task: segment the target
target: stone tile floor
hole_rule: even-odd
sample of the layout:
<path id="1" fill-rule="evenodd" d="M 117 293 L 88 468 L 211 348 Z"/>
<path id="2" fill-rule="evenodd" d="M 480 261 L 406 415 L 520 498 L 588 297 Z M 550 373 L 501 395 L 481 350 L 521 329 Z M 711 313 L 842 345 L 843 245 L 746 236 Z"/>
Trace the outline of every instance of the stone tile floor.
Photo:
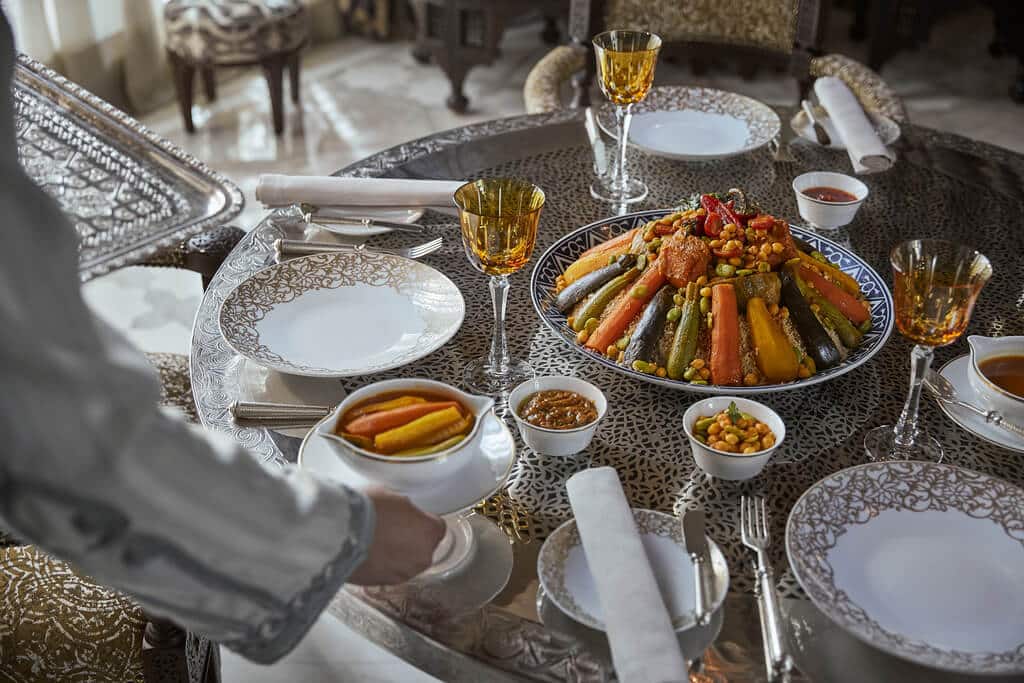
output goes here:
<path id="1" fill-rule="evenodd" d="M 247 208 L 235 223 L 249 230 L 264 213 L 252 196 L 259 173 L 327 174 L 375 151 L 424 135 L 471 122 L 522 113 L 521 87 L 530 68 L 547 50 L 538 40 L 539 26 L 523 26 L 507 33 L 502 58 L 493 66 L 472 70 L 466 86 L 472 109 L 464 117 L 453 114 L 443 105 L 449 86 L 437 68 L 414 63 L 406 45 L 347 38 L 309 52 L 304 63 L 301 110 L 289 105 L 286 133 L 279 139 L 271 133 L 266 85 L 256 71 L 221 85 L 218 102 L 196 107 L 197 134 L 184 134 L 177 109 L 169 106 L 143 119 L 145 123 L 234 180 L 246 194 Z M 992 20 L 982 11 L 955 18 L 938 27 L 928 48 L 899 55 L 886 66 L 883 75 L 905 101 L 914 123 L 952 131 L 1024 152 L 1024 108 L 1010 102 L 1005 93 L 1016 67 L 1009 59 L 993 60 L 986 51 Z M 93 308 L 146 350 L 187 352 L 192 320 L 201 296 L 199 277 L 178 271 L 129 268 L 87 284 L 85 297 Z M 330 680 L 346 681 L 434 681 L 356 635 L 332 617 L 324 616 L 295 652 L 273 667 L 258 667 L 225 652 L 224 677 L 226 681 Z M 794 102 L 797 88 L 789 80 L 765 74 L 750 82 L 719 72 L 697 79 L 683 69 L 660 67 L 658 82 L 698 83 L 742 92 L 772 103 Z M 838 16 L 831 42 L 835 50 L 859 57 L 864 49 L 845 40 L 846 23 Z"/>

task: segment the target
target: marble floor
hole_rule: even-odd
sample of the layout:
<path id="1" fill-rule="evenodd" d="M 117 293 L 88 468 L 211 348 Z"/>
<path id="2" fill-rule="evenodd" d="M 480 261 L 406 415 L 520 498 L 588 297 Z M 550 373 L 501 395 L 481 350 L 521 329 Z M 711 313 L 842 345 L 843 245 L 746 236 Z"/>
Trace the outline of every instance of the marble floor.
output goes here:
<path id="1" fill-rule="evenodd" d="M 502 57 L 494 66 L 472 70 L 466 88 L 472 107 L 467 115 L 454 115 L 443 105 L 449 86 L 437 68 L 418 64 L 410 57 L 407 45 L 348 38 L 311 50 L 304 62 L 301 109 L 288 105 L 287 130 L 279 139 L 271 133 L 266 85 L 256 71 L 221 84 L 218 102 L 196 106 L 197 134 L 185 135 L 177 109 L 169 106 L 144 118 L 146 124 L 233 179 L 245 192 L 247 207 L 235 223 L 247 229 L 255 225 L 263 212 L 252 196 L 260 173 L 326 174 L 378 150 L 446 128 L 523 112 L 521 88 L 530 67 L 545 53 L 537 25 L 514 28 L 506 35 Z M 929 47 L 900 55 L 885 67 L 884 77 L 904 99 L 913 122 L 955 132 L 1024 152 L 1024 108 L 1010 102 L 1005 93 L 1016 68 L 1009 59 L 992 60 L 986 52 L 992 21 L 981 11 L 939 25 Z M 92 308 L 146 350 L 187 352 L 192 321 L 201 293 L 198 275 L 174 271 L 129 268 L 87 284 L 84 292 Z M 273 667 L 258 667 L 225 652 L 224 681 L 334 680 L 339 681 L 434 681 L 359 637 L 330 616 L 323 617 L 295 652 Z M 708 84 L 745 93 L 773 103 L 792 102 L 797 94 L 794 84 L 780 77 L 766 76 L 749 82 L 720 72 L 697 79 L 682 69 L 659 68 L 659 81 Z M 839 15 L 830 42 L 833 49 L 857 57 L 864 49 L 845 40 L 846 21 Z"/>

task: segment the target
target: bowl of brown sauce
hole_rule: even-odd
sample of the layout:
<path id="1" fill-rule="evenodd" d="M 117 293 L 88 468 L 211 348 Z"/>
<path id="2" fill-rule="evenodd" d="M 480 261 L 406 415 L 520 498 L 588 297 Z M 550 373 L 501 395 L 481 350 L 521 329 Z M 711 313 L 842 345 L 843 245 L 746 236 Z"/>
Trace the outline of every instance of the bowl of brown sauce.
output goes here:
<path id="1" fill-rule="evenodd" d="M 792 183 L 801 217 L 813 227 L 831 229 L 845 226 L 852 222 L 859 208 L 869 194 L 867 186 L 859 180 L 847 175 L 831 172 L 809 172 L 796 177 Z"/>
<path id="2" fill-rule="evenodd" d="M 509 405 L 524 442 L 538 454 L 560 457 L 570 456 L 585 450 L 593 439 L 600 421 L 607 411 L 607 401 L 600 389 L 590 383 L 575 377 L 561 376 L 549 376 L 532 379 L 521 384 L 512 391 L 509 397 Z"/>
<path id="3" fill-rule="evenodd" d="M 1024 421 L 1024 336 L 987 337 L 979 335 L 969 335 L 968 342 L 970 347 L 971 363 L 968 375 L 972 387 L 985 407 L 1001 412 L 1005 418 L 1018 422 Z"/>

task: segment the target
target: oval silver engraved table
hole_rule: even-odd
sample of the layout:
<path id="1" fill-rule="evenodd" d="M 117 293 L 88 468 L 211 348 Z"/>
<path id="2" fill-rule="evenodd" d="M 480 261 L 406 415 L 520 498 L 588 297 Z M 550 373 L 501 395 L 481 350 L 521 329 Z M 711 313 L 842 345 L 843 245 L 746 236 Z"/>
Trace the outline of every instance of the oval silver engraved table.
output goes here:
<path id="1" fill-rule="evenodd" d="M 760 477 L 741 484 L 707 479 L 693 464 L 679 420 L 695 396 L 635 382 L 570 352 L 538 319 L 529 302 L 526 271 L 511 288 L 508 327 L 513 353 L 529 358 L 539 374 L 578 374 L 602 387 L 610 400 L 610 411 L 590 449 L 574 459 L 545 459 L 522 447 L 505 490 L 479 508 L 507 530 L 515 550 L 515 569 L 509 585 L 491 604 L 475 613 L 451 617 L 399 589 L 342 590 L 331 610 L 360 633 L 442 680 L 613 681 L 604 636 L 550 617 L 546 626 L 539 617 L 535 562 L 544 537 L 571 516 L 563 482 L 576 471 L 594 465 L 614 465 L 634 506 L 675 512 L 702 505 L 707 512 L 708 532 L 726 553 L 732 574 L 722 634 L 703 658 L 705 681 L 756 681 L 764 678 L 759 626 L 752 596 L 751 555 L 741 545 L 736 523 L 740 495 L 765 495 L 771 505 L 772 558 L 787 613 L 791 645 L 803 675 L 812 680 L 963 680 L 916 667 L 871 649 L 833 626 L 811 607 L 787 567 L 783 539 L 788 511 L 805 488 L 831 472 L 866 461 L 861 442 L 866 429 L 897 418 L 906 391 L 908 343 L 898 335 L 867 365 L 824 385 L 762 397 L 783 416 L 790 431 L 784 448 Z M 1016 248 L 1024 201 L 1024 158 L 1003 149 L 909 125 L 896 147 L 900 159 L 891 171 L 863 178 L 872 191 L 853 225 L 836 233 L 891 283 L 887 252 L 895 242 L 912 237 L 939 236 L 977 246 L 992 259 L 995 274 L 981 295 L 968 333 L 1022 334 L 1024 252 Z M 381 152 L 340 172 L 347 175 L 457 179 L 490 175 L 517 175 L 538 183 L 548 193 L 536 249 L 537 255 L 563 233 L 611 213 L 610 207 L 589 198 L 592 158 L 579 110 L 491 121 L 443 132 Z M 281 211 L 268 215 L 229 257 L 205 295 L 195 323 L 191 360 L 193 389 L 201 420 L 210 428 L 229 433 L 270 463 L 294 461 L 298 441 L 265 430 L 233 426 L 227 407 L 239 394 L 228 370 L 235 357 L 218 332 L 217 311 L 226 294 L 252 271 L 272 261 L 274 239 L 294 234 L 297 212 Z M 790 180 L 806 170 L 850 171 L 847 156 L 797 141 L 793 147 L 797 162 L 775 164 L 766 148 L 742 157 L 708 163 L 681 163 L 634 153 L 633 165 L 651 187 L 650 197 L 637 209 L 667 207 L 692 192 L 743 187 L 774 214 L 799 220 Z M 454 280 L 466 298 L 467 318 L 461 330 L 446 347 L 409 366 L 372 377 L 425 376 L 457 384 L 465 361 L 486 353 L 492 315 L 485 280 L 467 264 L 453 217 L 430 212 L 423 218 L 430 232 L 446 237 L 444 248 L 424 259 Z M 922 422 L 945 445 L 948 462 L 1024 484 L 1024 459 L 963 432 L 929 401 L 921 407 Z M 960 342 L 937 352 L 937 366 L 967 350 Z M 343 380 L 349 391 L 371 378 Z M 400 243 L 401 237 L 387 236 L 374 244 Z"/>

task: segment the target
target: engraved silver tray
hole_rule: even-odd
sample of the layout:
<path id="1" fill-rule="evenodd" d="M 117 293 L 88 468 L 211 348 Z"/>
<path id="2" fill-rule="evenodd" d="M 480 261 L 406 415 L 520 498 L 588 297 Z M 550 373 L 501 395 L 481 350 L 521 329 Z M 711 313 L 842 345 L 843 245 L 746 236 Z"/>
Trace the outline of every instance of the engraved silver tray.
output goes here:
<path id="1" fill-rule="evenodd" d="M 138 263 L 194 235 L 226 223 L 240 213 L 244 202 L 241 191 L 229 180 L 118 109 L 36 61 L 19 54 L 12 87 L 19 158 L 28 175 L 58 202 L 79 233 L 80 244 L 80 278 L 85 281 L 114 269 Z"/>

